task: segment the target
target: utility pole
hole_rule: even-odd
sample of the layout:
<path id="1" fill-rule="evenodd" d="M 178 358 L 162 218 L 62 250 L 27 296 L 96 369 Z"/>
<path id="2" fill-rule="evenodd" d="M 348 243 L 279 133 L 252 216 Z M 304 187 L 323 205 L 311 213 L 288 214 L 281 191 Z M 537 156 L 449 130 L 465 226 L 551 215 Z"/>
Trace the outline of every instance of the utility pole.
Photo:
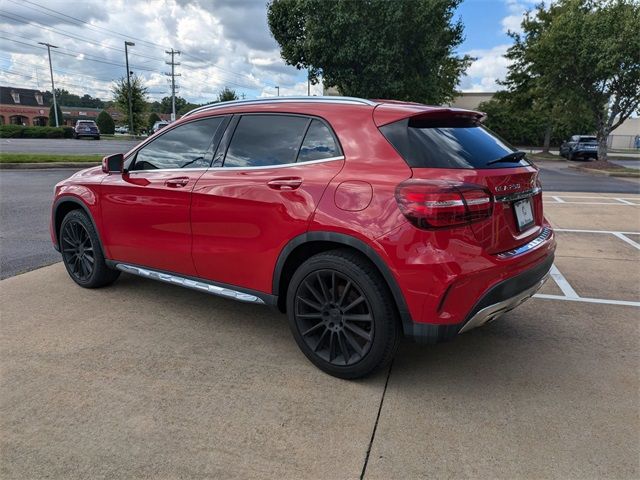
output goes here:
<path id="1" fill-rule="evenodd" d="M 135 42 L 125 41 L 125 54 L 127 74 L 128 101 L 129 107 L 129 132 L 135 134 L 135 129 L 133 119 L 132 99 L 132 95 L 130 79 L 130 75 L 131 73 L 129 68 L 128 57 L 128 46 L 135 46 Z"/>
<path id="2" fill-rule="evenodd" d="M 38 43 L 47 47 L 51 79 L 53 99 L 55 122 L 56 127 L 59 127 L 59 123 L 57 103 L 55 90 L 53 73 L 51 57 L 50 48 L 59 48 L 56 46 L 48 43 L 42 42 L 38 42 Z"/>
<path id="3" fill-rule="evenodd" d="M 171 66 L 171 73 L 166 73 L 164 74 L 171 77 L 172 104 L 171 122 L 176 121 L 175 96 L 175 89 L 176 91 L 175 78 L 177 76 L 181 76 L 181 74 L 175 74 L 175 67 L 181 64 L 174 61 L 175 55 L 180 55 L 181 51 L 177 51 L 172 48 L 170 51 L 165 51 L 165 53 L 171 55 L 171 61 L 165 63 Z"/>
<path id="4" fill-rule="evenodd" d="M 275 87 L 277 90 L 277 95 L 279 98 L 280 94 L 280 88 L 279 86 L 275 86 Z"/>
<path id="5" fill-rule="evenodd" d="M 311 96 L 310 91 L 310 73 L 308 70 L 307 75 L 307 91 L 308 89 L 307 95 L 310 96 Z"/>

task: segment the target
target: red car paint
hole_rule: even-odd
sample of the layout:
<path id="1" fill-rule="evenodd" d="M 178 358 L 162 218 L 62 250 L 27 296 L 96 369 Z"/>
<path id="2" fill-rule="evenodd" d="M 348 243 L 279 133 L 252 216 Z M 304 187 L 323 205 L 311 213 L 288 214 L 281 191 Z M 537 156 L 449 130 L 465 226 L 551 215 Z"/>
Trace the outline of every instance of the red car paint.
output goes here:
<path id="1" fill-rule="evenodd" d="M 542 193 L 533 194 L 534 224 L 519 234 L 511 204 L 495 202 L 495 196 L 531 191 L 537 184 L 537 169 L 530 165 L 506 168 L 411 168 L 381 132 L 380 127 L 408 118 L 450 119 L 459 117 L 479 119 L 481 113 L 398 102 L 377 101 L 371 104 L 294 100 L 286 102 L 234 104 L 195 113 L 170 125 L 125 155 L 125 160 L 150 141 L 184 123 L 209 116 L 266 113 L 297 114 L 322 118 L 334 131 L 344 155 L 334 160 L 283 167 L 160 171 L 146 170 L 121 173 L 106 173 L 99 167 L 84 170 L 57 185 L 51 227 L 52 242 L 57 246 L 61 212 L 81 205 L 92 217 L 108 259 L 225 284 L 268 295 L 284 297 L 281 265 L 292 241 L 341 234 L 377 257 L 375 265 L 388 271 L 399 310 L 414 324 L 451 325 L 462 323 L 476 304 L 490 288 L 547 261 L 556 248 L 553 232 L 528 252 L 508 258 L 498 255 L 529 242 L 550 226 L 543 217 Z M 449 228 L 423 229 L 411 224 L 399 208 L 395 190 L 408 179 L 473 184 L 487 190 L 493 199 L 491 217 L 469 224 Z"/>

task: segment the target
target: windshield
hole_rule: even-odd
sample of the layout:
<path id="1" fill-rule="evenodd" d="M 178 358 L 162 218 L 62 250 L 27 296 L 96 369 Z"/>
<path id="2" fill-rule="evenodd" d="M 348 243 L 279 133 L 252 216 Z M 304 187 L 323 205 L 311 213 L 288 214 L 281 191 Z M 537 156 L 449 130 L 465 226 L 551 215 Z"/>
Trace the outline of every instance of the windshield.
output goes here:
<path id="1" fill-rule="evenodd" d="M 579 140 L 580 143 L 597 143 L 597 139 L 598 138 L 589 136 L 590 137 L 580 137 Z"/>

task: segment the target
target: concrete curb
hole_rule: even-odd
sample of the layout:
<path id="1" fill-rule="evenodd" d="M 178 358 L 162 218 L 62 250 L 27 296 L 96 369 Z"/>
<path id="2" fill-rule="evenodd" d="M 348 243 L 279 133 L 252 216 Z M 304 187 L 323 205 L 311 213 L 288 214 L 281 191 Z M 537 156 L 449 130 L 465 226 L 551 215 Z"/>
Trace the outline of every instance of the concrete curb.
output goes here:
<path id="1" fill-rule="evenodd" d="M 605 176 L 614 177 L 640 178 L 640 171 L 636 172 L 628 172 L 624 171 L 620 172 L 612 171 L 608 171 L 590 168 L 577 165 L 571 165 L 571 164 L 567 166 L 569 168 L 581 171 L 586 173 Z"/>
<path id="2" fill-rule="evenodd" d="M 45 162 L 43 163 L 0 163 L 0 170 L 5 169 L 40 169 L 63 168 L 71 168 L 75 169 L 80 168 L 88 168 L 102 164 L 98 162 Z"/>

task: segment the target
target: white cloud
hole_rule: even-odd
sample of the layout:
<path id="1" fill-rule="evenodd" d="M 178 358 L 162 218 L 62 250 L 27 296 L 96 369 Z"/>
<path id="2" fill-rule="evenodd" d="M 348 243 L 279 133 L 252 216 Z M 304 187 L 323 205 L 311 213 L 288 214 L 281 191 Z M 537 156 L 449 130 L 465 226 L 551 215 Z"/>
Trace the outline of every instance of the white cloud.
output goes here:
<path id="1" fill-rule="evenodd" d="M 503 57 L 510 45 L 504 44 L 488 49 L 479 49 L 471 50 L 465 53 L 473 57 L 477 58 L 466 71 L 466 75 L 460 82 L 459 89 L 463 91 L 475 91 L 492 92 L 500 89 L 496 81 L 505 78 L 509 64 L 509 60 Z"/>
<path id="2" fill-rule="evenodd" d="M 60 46 L 52 52 L 56 86 L 81 95 L 87 93 L 108 100 L 113 81 L 125 75 L 123 33 L 136 43 L 129 51 L 130 69 L 142 77 L 153 100 L 170 94 L 166 49 L 175 48 L 183 53 L 176 59 L 182 64 L 175 70 L 182 75 L 177 79 L 180 89 L 178 94 L 193 102 L 211 101 L 225 85 L 251 98 L 273 92 L 278 84 L 282 96 L 290 92 L 306 94 L 306 73 L 286 65 L 280 56 L 278 45 L 270 35 L 266 20 L 266 2 L 258 0 L 112 0 L 108 2 L 80 2 L 70 13 L 68 0 L 33 0 L 39 7 L 10 0 L 9 16 L 0 17 L 1 35 L 12 40 L 3 40 L 0 55 L 0 84 L 45 89 L 50 88 L 46 51 L 37 42 L 47 42 Z M 69 15 L 81 20 L 76 22 Z"/>
<path id="3" fill-rule="evenodd" d="M 525 12 L 533 7 L 537 1 L 533 0 L 505 0 L 509 14 L 501 20 L 502 31 L 505 33 L 509 32 L 522 33 L 521 23 L 524 17 Z"/>

